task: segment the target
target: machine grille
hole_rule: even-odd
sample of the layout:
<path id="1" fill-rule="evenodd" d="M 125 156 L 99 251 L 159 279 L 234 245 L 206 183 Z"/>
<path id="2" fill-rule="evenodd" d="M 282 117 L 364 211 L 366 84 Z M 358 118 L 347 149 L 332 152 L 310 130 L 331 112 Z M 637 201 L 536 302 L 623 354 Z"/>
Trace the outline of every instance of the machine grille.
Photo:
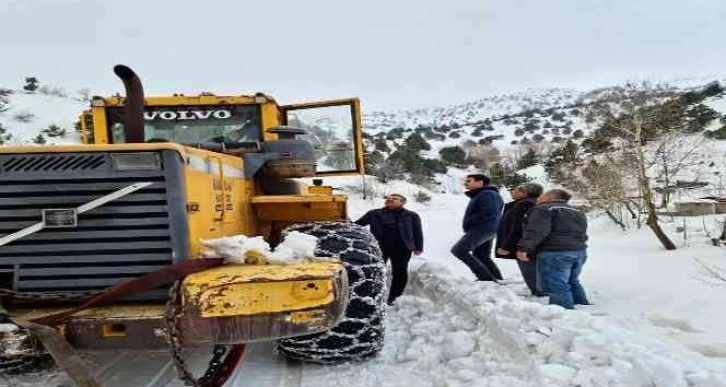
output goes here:
<path id="1" fill-rule="evenodd" d="M 74 208 L 138 182 L 152 182 L 152 185 L 79 215 L 77 226 L 68 228 L 46 228 L 0 247 L 0 273 L 1 287 L 22 291 L 91 291 L 100 290 L 153 271 L 175 261 L 175 245 L 182 246 L 181 236 L 175 236 L 170 217 L 170 205 L 183 206 L 183 203 L 169 203 L 169 172 L 165 166 L 157 170 L 129 171 L 115 171 L 108 153 L 71 153 L 67 154 L 42 154 L 0 155 L 0 235 L 8 235 L 42 221 L 43 209 Z M 166 297 L 164 288 L 139 296 L 145 299 Z"/>

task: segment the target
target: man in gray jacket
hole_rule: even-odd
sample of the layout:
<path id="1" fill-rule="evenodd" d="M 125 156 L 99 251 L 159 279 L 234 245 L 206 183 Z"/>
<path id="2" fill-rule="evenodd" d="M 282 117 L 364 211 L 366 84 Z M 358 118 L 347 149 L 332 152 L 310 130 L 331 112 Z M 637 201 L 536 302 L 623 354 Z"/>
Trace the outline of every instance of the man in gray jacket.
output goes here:
<path id="1" fill-rule="evenodd" d="M 522 237 L 518 243 L 517 259 L 526 262 L 536 255 L 537 262 L 538 285 L 549 297 L 549 302 L 571 310 L 575 304 L 585 305 L 589 304 L 585 291 L 578 279 L 586 259 L 587 218 L 581 211 L 567 204 L 572 195 L 562 189 L 552 189 L 541 195 L 527 220 Z"/>

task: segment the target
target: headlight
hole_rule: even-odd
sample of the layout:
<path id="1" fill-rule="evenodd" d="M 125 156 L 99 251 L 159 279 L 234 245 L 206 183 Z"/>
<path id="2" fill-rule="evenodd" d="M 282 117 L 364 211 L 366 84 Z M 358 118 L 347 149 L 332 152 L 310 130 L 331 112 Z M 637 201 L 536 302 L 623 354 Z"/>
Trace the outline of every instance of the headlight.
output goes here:
<path id="1" fill-rule="evenodd" d="M 143 153 L 122 153 L 110 154 L 113 161 L 113 166 L 114 170 L 122 171 L 137 170 L 157 170 L 161 169 L 161 161 L 158 153 L 152 153 L 147 152 Z"/>

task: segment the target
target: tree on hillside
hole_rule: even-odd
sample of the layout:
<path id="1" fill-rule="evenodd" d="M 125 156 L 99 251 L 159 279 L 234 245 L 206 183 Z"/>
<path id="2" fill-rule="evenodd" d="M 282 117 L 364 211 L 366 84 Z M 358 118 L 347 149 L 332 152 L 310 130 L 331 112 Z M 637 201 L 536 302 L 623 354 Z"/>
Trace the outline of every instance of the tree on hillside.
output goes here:
<path id="1" fill-rule="evenodd" d="M 568 175 L 568 186 L 581 197 L 587 200 L 592 207 L 603 210 L 610 219 L 624 230 L 627 228 L 624 217 L 625 209 L 632 219 L 636 219 L 639 208 L 632 203 L 626 194 L 625 179 L 618 166 L 617 161 L 607 157 L 605 161 L 599 162 L 595 159 L 591 159 L 579 168 L 566 171 Z"/>
<path id="2" fill-rule="evenodd" d="M 32 122 L 35 118 L 35 115 L 32 113 L 27 111 L 24 111 L 16 113 L 12 116 L 12 119 L 18 122 L 24 123 L 28 123 Z"/>
<path id="3" fill-rule="evenodd" d="M 413 133 L 406 138 L 404 142 L 405 147 L 410 151 L 417 152 L 423 150 L 430 150 L 431 148 L 430 144 L 418 133 Z"/>
<path id="4" fill-rule="evenodd" d="M 685 129 L 690 132 L 698 132 L 702 131 L 712 122 L 720 117 L 719 113 L 713 109 L 703 104 L 697 104 L 686 110 L 685 117 L 687 124 Z"/>
<path id="5" fill-rule="evenodd" d="M 458 168 L 462 168 L 465 167 L 466 161 L 466 153 L 461 147 L 457 146 L 453 146 L 449 147 L 445 147 L 438 151 L 441 158 L 441 160 Z"/>
<path id="6" fill-rule="evenodd" d="M 552 115 L 552 120 L 555 121 L 564 121 L 565 119 L 565 114 L 562 112 L 557 112 Z"/>
<path id="7" fill-rule="evenodd" d="M 30 92 L 34 92 L 38 89 L 38 85 L 39 81 L 36 77 L 26 77 L 25 80 L 25 84 L 23 88 L 26 91 Z"/>
<path id="8" fill-rule="evenodd" d="M 374 143 L 374 149 L 380 152 L 384 152 L 386 153 L 390 152 L 390 149 L 388 145 L 386 140 L 381 138 L 379 138 L 374 140 L 373 145 Z"/>
<path id="9" fill-rule="evenodd" d="M 387 159 L 380 151 L 374 151 L 365 155 L 365 168 L 366 174 L 372 175 L 377 177 L 381 183 L 386 183 L 391 180 L 396 179 L 402 179 L 404 176 L 404 168 L 402 163 L 395 159 Z"/>
<path id="10" fill-rule="evenodd" d="M 511 189 L 521 184 L 527 183 L 531 181 L 530 178 L 525 175 L 517 173 L 515 167 L 497 162 L 492 164 L 488 170 L 492 185 L 503 187 L 507 189 Z"/>
<path id="11" fill-rule="evenodd" d="M 45 144 L 46 142 L 46 140 L 43 134 L 39 133 L 37 136 L 32 139 L 32 142 L 36 144 Z"/>
<path id="12" fill-rule="evenodd" d="M 726 125 L 722 126 L 718 129 L 704 132 L 704 135 L 708 138 L 710 138 L 720 140 L 726 140 Z"/>
<path id="13" fill-rule="evenodd" d="M 613 128 L 618 131 L 621 139 L 621 150 L 628 161 L 626 165 L 635 171 L 639 190 L 647 213 L 647 218 L 645 223 L 649 226 L 663 246 L 668 250 L 676 249 L 675 245 L 661 228 L 658 219 L 654 191 L 651 179 L 648 173 L 648 156 L 646 147 L 649 133 L 653 133 L 662 128 L 657 127 L 660 117 L 657 116 L 657 111 L 636 109 L 632 115 L 616 124 Z"/>
<path id="14" fill-rule="evenodd" d="M 0 145 L 4 145 L 3 144 L 8 141 L 12 138 L 12 135 L 7 133 L 7 129 L 3 127 L 2 123 L 0 123 Z"/>
<path id="15" fill-rule="evenodd" d="M 564 173 L 567 169 L 571 169 L 581 163 L 578 145 L 569 140 L 558 148 L 551 152 L 544 164 L 545 171 L 553 182 L 561 184 L 565 181 L 566 176 Z"/>
<path id="16" fill-rule="evenodd" d="M 626 228 L 625 216 L 630 215 L 631 219 L 636 219 L 639 211 L 638 203 L 633 201 L 626 195 L 627 178 L 622 174 L 621 167 L 622 161 L 618 158 L 618 154 L 604 154 L 584 160 L 576 144 L 569 140 L 553 151 L 545 163 L 545 170 L 553 182 L 560 184 L 571 190 L 579 197 L 586 200 L 592 208 L 603 210 L 610 219 L 622 228 Z"/>
<path id="17" fill-rule="evenodd" d="M 497 163 L 501 161 L 501 152 L 494 145 L 484 145 L 472 144 L 474 145 L 464 146 L 463 148 L 466 154 L 466 164 L 472 164 L 477 168 L 481 170 L 488 170 L 492 164 Z"/>
<path id="18" fill-rule="evenodd" d="M 50 126 L 45 129 L 41 130 L 41 132 L 49 137 L 64 137 L 67 133 L 66 129 L 62 128 L 57 125 L 53 124 L 50 125 Z"/>
<path id="19" fill-rule="evenodd" d="M 659 207 L 663 208 L 667 207 L 671 200 L 671 196 L 677 188 L 677 182 L 673 181 L 684 169 L 691 168 L 696 168 L 698 165 L 698 160 L 696 159 L 697 151 L 702 148 L 706 140 L 705 136 L 696 137 L 688 135 L 681 131 L 671 131 L 662 134 L 656 143 L 657 146 L 651 158 L 649 164 L 656 167 L 657 173 L 654 180 L 662 183 L 660 187 L 655 187 L 661 194 L 661 201 Z"/>
<path id="20" fill-rule="evenodd" d="M 539 162 L 539 158 L 537 154 L 533 148 L 529 148 L 525 154 L 518 160 L 516 165 L 517 169 L 522 169 L 530 167 L 537 164 Z"/>

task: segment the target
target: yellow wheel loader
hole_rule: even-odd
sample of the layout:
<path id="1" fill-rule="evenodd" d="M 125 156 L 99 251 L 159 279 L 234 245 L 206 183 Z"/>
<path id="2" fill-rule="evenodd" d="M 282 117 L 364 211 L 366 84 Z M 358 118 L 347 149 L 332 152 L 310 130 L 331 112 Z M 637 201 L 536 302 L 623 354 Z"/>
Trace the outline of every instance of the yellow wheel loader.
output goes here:
<path id="1" fill-rule="evenodd" d="M 0 351 L 0 372 L 21 372 L 46 352 L 81 385 L 95 385 L 93 373 L 79 368 L 74 353 L 83 351 L 169 348 L 180 378 L 190 385 L 221 385 L 242 354 L 245 343 L 274 339 L 281 354 L 305 361 L 328 363 L 364 359 L 380 351 L 384 337 L 383 318 L 384 266 L 376 242 L 367 230 L 348 221 L 346 196 L 337 194 L 321 180 L 326 176 L 363 174 L 363 150 L 360 105 L 356 98 L 283 106 L 266 94 L 220 96 L 208 93 L 145 98 L 139 77 L 127 66 L 119 65 L 113 69 L 125 85 L 125 96 L 95 97 L 79 118 L 82 145 L 0 147 L 0 328 Z M 243 257 L 244 262 L 230 263 L 211 255 L 202 242 L 230 236 L 261 236 L 274 249 L 293 231 L 316 236 L 315 258 L 278 264 L 251 253 Z M 213 345 L 214 353 L 204 377 L 193 376 L 186 366 L 181 349 Z"/>

